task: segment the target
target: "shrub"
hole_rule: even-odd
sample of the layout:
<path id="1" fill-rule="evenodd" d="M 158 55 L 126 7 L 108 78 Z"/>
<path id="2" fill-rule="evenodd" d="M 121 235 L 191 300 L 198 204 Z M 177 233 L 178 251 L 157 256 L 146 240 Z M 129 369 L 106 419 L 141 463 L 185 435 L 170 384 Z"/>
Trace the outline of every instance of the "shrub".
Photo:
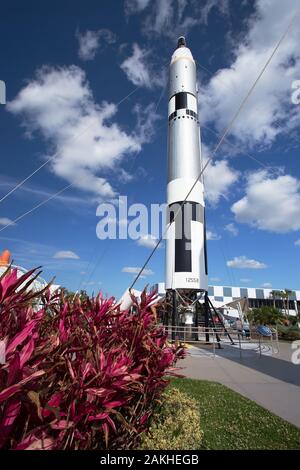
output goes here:
<path id="1" fill-rule="evenodd" d="M 248 313 L 248 317 L 251 322 L 252 320 L 255 324 L 264 325 L 275 325 L 279 324 L 283 322 L 285 318 L 280 310 L 276 308 L 268 306 L 264 306 L 262 307 L 253 309 L 253 311 Z"/>
<path id="2" fill-rule="evenodd" d="M 36 274 L 34 270 L 18 279 L 16 270 L 8 270 L 0 279 L 0 340 L 6 341 L 6 363 L 0 366 L 0 449 L 129 449 L 135 447 L 140 433 L 146 429 L 155 403 L 168 382 L 165 378 L 166 373 L 170 374 L 177 359 L 183 356 L 182 347 L 168 345 L 165 331 L 156 322 L 155 316 L 149 305 L 155 296 L 143 292 L 140 303 L 134 298 L 136 313 L 121 312 L 113 298 L 105 299 L 100 294 L 95 298 L 84 297 L 81 301 L 78 297 L 67 300 L 58 294 L 51 296 L 49 290 L 33 294 L 29 289 Z M 42 294 L 43 300 L 42 308 L 35 312 L 31 306 L 32 301 Z"/>
<path id="3" fill-rule="evenodd" d="M 151 424 L 148 433 L 144 434 L 142 438 L 141 449 L 156 450 L 190 450 L 199 449 L 203 436 L 203 432 L 200 428 L 200 419 L 199 408 L 196 400 L 176 388 L 168 388 L 162 395 L 161 402 L 152 418 Z"/>
<path id="4" fill-rule="evenodd" d="M 279 325 L 278 328 L 278 337 L 281 339 L 289 341 L 299 340 L 300 338 L 300 331 L 299 327 L 295 325 L 291 326 L 287 326 Z"/>

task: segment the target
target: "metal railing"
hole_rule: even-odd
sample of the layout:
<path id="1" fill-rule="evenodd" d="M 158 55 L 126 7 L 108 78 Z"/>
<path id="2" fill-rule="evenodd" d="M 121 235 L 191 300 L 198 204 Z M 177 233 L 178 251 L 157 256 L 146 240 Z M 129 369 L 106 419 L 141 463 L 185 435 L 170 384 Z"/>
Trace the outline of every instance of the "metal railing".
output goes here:
<path id="1" fill-rule="evenodd" d="M 212 347 L 214 357 L 216 353 L 216 348 L 220 347 L 231 346 L 230 338 L 238 349 L 241 358 L 243 350 L 246 351 L 254 351 L 258 353 L 260 357 L 268 352 L 272 355 L 279 353 L 279 344 L 277 328 L 272 328 L 272 334 L 270 337 L 264 336 L 258 333 L 255 328 L 251 328 L 248 335 L 233 328 L 226 328 L 221 325 L 217 325 L 213 327 L 183 325 L 179 326 L 164 325 L 169 341 L 179 341 L 184 343 L 199 344 L 203 343 Z M 249 344 L 253 347 L 248 347 Z"/>

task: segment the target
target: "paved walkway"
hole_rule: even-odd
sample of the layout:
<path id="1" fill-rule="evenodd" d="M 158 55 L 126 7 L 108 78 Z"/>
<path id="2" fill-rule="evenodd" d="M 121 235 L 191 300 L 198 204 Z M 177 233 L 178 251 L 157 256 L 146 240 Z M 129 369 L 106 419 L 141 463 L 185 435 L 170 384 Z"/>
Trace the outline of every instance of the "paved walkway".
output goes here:
<path id="1" fill-rule="evenodd" d="M 182 372 L 186 377 L 214 381 L 221 383 L 261 405 L 277 415 L 299 427 L 300 427 L 300 365 L 294 365 L 291 361 L 292 350 L 290 343 L 280 343 L 279 353 L 272 355 L 269 348 L 264 348 L 262 356 L 259 355 L 258 350 L 253 344 L 245 345 L 247 349 L 243 350 L 241 359 L 238 349 L 226 344 L 222 350 L 216 350 L 216 357 L 210 347 L 202 346 L 193 346 L 189 348 L 189 354 L 187 358 L 180 362 L 180 366 L 184 366 Z"/>

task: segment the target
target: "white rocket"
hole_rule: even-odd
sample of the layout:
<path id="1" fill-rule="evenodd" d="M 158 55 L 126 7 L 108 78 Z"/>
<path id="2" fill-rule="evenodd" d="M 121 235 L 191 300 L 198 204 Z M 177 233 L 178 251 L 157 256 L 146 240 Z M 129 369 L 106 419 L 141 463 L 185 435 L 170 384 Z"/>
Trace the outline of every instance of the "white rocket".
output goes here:
<path id="1" fill-rule="evenodd" d="M 168 117 L 169 122 L 168 141 L 168 169 L 167 202 L 169 209 L 167 219 L 168 228 L 166 244 L 166 289 L 190 289 L 200 291 L 207 291 L 207 265 L 206 242 L 205 212 L 203 178 L 200 178 L 184 203 L 178 216 L 173 219 L 201 171 L 201 151 L 197 95 L 196 66 L 191 52 L 186 46 L 185 40 L 182 36 L 178 41 L 177 48 L 173 54 L 170 65 Z"/>

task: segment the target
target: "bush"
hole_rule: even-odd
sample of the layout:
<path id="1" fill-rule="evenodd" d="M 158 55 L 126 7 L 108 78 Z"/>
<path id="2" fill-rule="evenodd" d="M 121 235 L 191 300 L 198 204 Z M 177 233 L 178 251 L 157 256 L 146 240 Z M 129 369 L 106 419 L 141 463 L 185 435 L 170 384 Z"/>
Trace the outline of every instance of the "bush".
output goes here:
<path id="1" fill-rule="evenodd" d="M 157 325 L 155 315 L 149 305 L 154 297 L 143 292 L 140 303 L 134 299 L 136 313 L 121 312 L 113 298 L 105 299 L 99 294 L 96 298 L 74 298 L 67 300 L 57 294 L 51 296 L 49 290 L 33 294 L 29 289 L 33 281 L 35 269 L 18 279 L 16 270 L 8 270 L 0 279 L 0 340 L 6 341 L 6 363 L 0 366 L 0 449 L 129 449 L 135 447 L 141 433 L 147 428 L 155 403 L 168 382 L 165 378 L 178 358 L 184 355 L 181 347 L 168 345 L 165 330 Z M 32 301 L 42 295 L 43 299 L 42 307 L 36 312 L 32 307 Z"/>
<path id="2" fill-rule="evenodd" d="M 176 388 L 168 388 L 162 395 L 161 402 L 152 418 L 151 424 L 148 433 L 143 436 L 140 448 L 150 450 L 192 450 L 199 449 L 202 440 L 203 434 L 200 428 L 200 419 L 199 408 L 196 400 Z"/>
<path id="3" fill-rule="evenodd" d="M 300 338 L 300 331 L 299 327 L 295 325 L 291 326 L 287 326 L 279 325 L 278 328 L 278 337 L 281 339 L 289 341 L 299 340 Z"/>
<path id="4" fill-rule="evenodd" d="M 280 310 L 276 308 L 268 306 L 263 306 L 263 307 L 252 309 L 254 310 L 247 315 L 250 321 L 252 321 L 256 324 L 261 325 L 275 325 L 279 324 L 283 322 L 285 318 Z"/>

